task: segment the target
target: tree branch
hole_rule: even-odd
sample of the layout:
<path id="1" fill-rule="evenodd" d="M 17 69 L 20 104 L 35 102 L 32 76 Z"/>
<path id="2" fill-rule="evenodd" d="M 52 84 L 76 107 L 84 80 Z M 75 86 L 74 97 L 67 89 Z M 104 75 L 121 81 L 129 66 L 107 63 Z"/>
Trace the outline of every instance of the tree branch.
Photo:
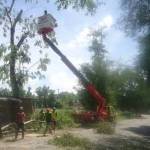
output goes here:
<path id="1" fill-rule="evenodd" d="M 20 11 L 15 19 L 13 24 L 13 28 L 15 28 L 16 24 L 19 20 L 20 19 L 23 12 L 23 10 L 20 10 Z"/>
<path id="2" fill-rule="evenodd" d="M 12 9 L 14 5 L 15 0 L 12 0 L 11 6 L 10 7 L 8 13 L 11 13 Z"/>
<path id="3" fill-rule="evenodd" d="M 5 8 L 6 14 L 10 22 L 10 23 L 12 27 L 12 22 L 10 14 L 7 8 Z"/>
<path id="4" fill-rule="evenodd" d="M 25 32 L 27 33 L 24 33 L 20 39 L 17 44 L 17 48 L 19 49 L 22 44 L 27 37 L 29 33 L 30 32 Z"/>

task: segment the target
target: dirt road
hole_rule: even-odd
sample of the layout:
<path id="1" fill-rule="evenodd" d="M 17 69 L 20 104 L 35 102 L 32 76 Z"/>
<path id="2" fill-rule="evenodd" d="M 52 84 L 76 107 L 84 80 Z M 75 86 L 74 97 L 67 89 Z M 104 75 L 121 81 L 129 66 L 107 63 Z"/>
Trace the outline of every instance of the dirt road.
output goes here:
<path id="1" fill-rule="evenodd" d="M 57 131 L 55 135 L 49 135 L 45 137 L 44 137 L 39 134 L 34 134 L 36 133 L 29 134 L 29 133 L 25 135 L 25 139 L 19 139 L 15 142 L 13 141 L 13 137 L 5 138 L 0 141 L 0 150 L 62 150 L 62 148 L 57 147 L 53 145 L 48 145 L 48 139 L 52 139 L 56 136 L 60 136 L 64 133 L 68 132 L 74 134 L 75 136 L 79 136 L 84 138 L 88 138 L 91 142 L 97 143 L 101 145 L 107 146 L 110 145 L 114 147 L 117 145 L 117 147 L 122 145 L 121 141 L 124 141 L 128 143 L 126 144 L 131 144 L 131 142 L 133 142 L 132 144 L 136 145 L 139 144 L 139 146 L 146 146 L 145 150 L 146 149 L 150 149 L 150 145 L 149 141 L 150 135 L 150 115 L 142 115 L 142 117 L 137 119 L 131 119 L 120 121 L 116 124 L 116 133 L 113 135 L 111 135 L 97 134 L 94 129 L 77 128 L 71 129 L 68 131 L 65 130 Z"/>

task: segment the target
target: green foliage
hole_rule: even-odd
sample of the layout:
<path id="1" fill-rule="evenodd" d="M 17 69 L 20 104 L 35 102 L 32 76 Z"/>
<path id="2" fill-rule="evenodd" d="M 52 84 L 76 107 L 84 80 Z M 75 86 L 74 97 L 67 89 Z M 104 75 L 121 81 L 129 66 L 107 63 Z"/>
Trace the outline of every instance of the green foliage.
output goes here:
<path id="1" fill-rule="evenodd" d="M 83 73 L 88 79 L 104 97 L 107 97 L 108 96 L 107 89 L 107 82 L 108 78 L 107 73 L 108 73 L 107 66 L 105 62 L 101 61 L 101 59 L 97 59 L 91 64 L 93 65 L 86 65 L 86 63 L 83 67 L 82 65 L 82 71 Z M 93 101 L 93 97 L 91 97 L 87 92 L 87 91 L 83 90 L 83 89 L 79 91 L 79 98 L 85 108 L 89 109 L 96 110 L 96 107 L 97 103 L 94 99 Z"/>
<path id="2" fill-rule="evenodd" d="M 105 57 L 106 52 L 105 47 L 103 43 L 104 36 L 103 29 L 99 29 L 93 32 L 92 32 L 90 36 L 92 37 L 91 46 L 90 44 L 89 49 L 93 54 L 92 59 L 92 63 L 90 64 L 86 64 L 82 65 L 81 71 L 88 80 L 95 86 L 98 91 L 100 91 L 101 95 L 103 95 L 103 97 L 107 98 L 109 94 L 107 91 L 108 86 L 108 81 L 109 65 L 109 61 L 106 60 Z M 97 104 L 97 103 L 84 89 L 80 89 L 82 90 L 79 90 L 79 98 L 81 102 L 86 109 L 95 110 L 96 110 Z"/>
<path id="3" fill-rule="evenodd" d="M 56 102 L 55 91 L 50 89 L 49 87 L 44 86 L 42 87 L 38 87 L 36 90 L 37 96 L 38 94 L 38 99 L 37 103 L 39 106 L 40 107 L 46 107 L 44 108 L 48 107 L 52 107 L 56 106 Z"/>
<path id="4" fill-rule="evenodd" d="M 45 54 L 44 58 L 41 58 L 39 67 L 32 72 L 31 72 L 29 68 L 27 68 L 27 65 L 31 63 L 31 58 L 29 40 L 33 39 L 35 35 L 36 29 L 36 22 L 32 15 L 28 18 L 22 17 L 23 11 L 21 10 L 14 10 L 14 7 L 16 3 L 16 0 L 11 0 L 9 4 L 6 0 L 2 0 L 0 4 L 0 20 L 1 24 L 0 24 L 3 31 L 3 36 L 7 43 L 5 44 L 1 44 L 0 42 L 0 50 L 1 48 L 0 57 L 2 63 L 0 66 L 0 80 L 4 82 L 4 81 L 10 85 L 12 90 L 12 95 L 16 97 L 22 96 L 23 89 L 24 85 L 28 80 L 29 78 L 42 77 L 41 71 L 45 71 L 46 70 L 46 66 L 49 62 L 49 58 Z M 18 28 L 21 32 L 15 32 Z M 39 46 L 41 45 L 36 45 Z"/>
<path id="5" fill-rule="evenodd" d="M 148 84 L 149 87 L 150 85 L 150 47 L 149 43 L 150 39 L 150 33 L 145 36 L 146 37 L 141 38 L 140 43 L 140 47 L 138 63 L 138 68 L 139 66 L 142 73 L 143 71 L 143 75 L 144 74 Z"/>
<path id="6" fill-rule="evenodd" d="M 70 6 L 73 6 L 71 7 L 77 10 L 82 9 L 86 9 L 88 12 L 93 13 L 95 12 L 97 8 L 99 3 L 93 0 L 73 0 L 75 1 L 71 0 L 62 0 L 64 1 L 60 0 L 56 0 L 56 3 L 59 9 L 66 9 Z"/>
<path id="7" fill-rule="evenodd" d="M 0 88 L 0 97 L 8 97 L 12 96 L 12 94 L 10 90 L 6 88 Z"/>
<path id="8" fill-rule="evenodd" d="M 64 134 L 60 137 L 55 137 L 53 141 L 49 141 L 50 144 L 53 143 L 56 145 L 63 147 L 67 147 L 65 148 L 70 147 L 72 148 L 77 147 L 82 148 L 84 150 L 92 148 L 92 144 L 93 145 L 88 139 L 84 138 L 82 138 L 76 137 L 69 133 L 65 133 L 67 134 Z"/>
<path id="9" fill-rule="evenodd" d="M 97 30 L 92 31 L 90 35 L 88 35 L 92 38 L 91 45 L 89 47 L 89 51 L 93 52 L 93 59 L 98 58 L 104 59 L 105 55 L 107 52 L 105 48 L 105 46 L 103 42 L 103 41 L 105 37 L 104 30 L 103 32 L 104 28 L 103 27 Z"/>
<path id="10" fill-rule="evenodd" d="M 73 106 L 77 103 L 78 99 L 78 98 L 77 94 L 66 92 L 62 92 L 57 95 L 57 100 L 58 98 L 57 102 L 59 102 L 62 107 L 65 108 L 69 108 Z"/>
<path id="11" fill-rule="evenodd" d="M 98 7 L 99 6 L 103 4 L 103 1 L 101 0 L 95 0 L 97 1 L 93 0 L 55 0 L 55 3 L 58 8 L 58 10 L 63 9 L 69 9 L 67 8 L 71 7 L 76 10 L 86 10 L 87 12 L 88 13 L 93 14 L 97 11 L 96 10 Z M 40 2 L 40 0 L 24 0 L 27 2 L 31 2 L 33 1 Z M 50 0 L 46 0 L 48 4 L 49 3 L 51 2 Z"/>
<path id="12" fill-rule="evenodd" d="M 61 110 L 57 110 L 58 115 L 57 118 L 57 127 L 61 129 L 64 128 L 72 127 L 76 127 L 77 125 L 76 123 L 75 125 L 74 119 L 72 115 L 73 114 L 73 110 L 69 109 L 59 109 Z"/>
<path id="13" fill-rule="evenodd" d="M 121 7 L 123 11 L 120 19 L 124 28 L 124 29 L 127 33 L 131 35 L 131 34 L 138 35 L 138 32 L 141 31 L 148 31 L 149 29 L 150 12 L 149 9 L 149 0 L 135 0 L 137 1 L 131 0 L 121 0 Z"/>
<path id="14" fill-rule="evenodd" d="M 139 70 L 146 76 L 145 78 L 147 79 L 148 87 L 150 84 L 150 58 L 150 51 L 149 53 L 150 46 L 149 48 L 150 32 L 149 34 L 150 28 L 149 23 L 150 17 L 150 13 L 149 9 L 150 3 L 149 5 L 149 0 L 135 0 L 137 1 L 129 0 L 122 0 L 121 3 L 122 13 L 120 21 L 121 21 L 125 31 L 126 32 L 130 35 L 135 35 L 139 37 L 143 37 L 139 40 L 140 45 L 140 49 L 137 63 L 137 67 L 141 66 L 140 67 Z"/>
<path id="15" fill-rule="evenodd" d="M 121 71 L 120 72 L 120 76 L 119 74 L 118 79 L 120 79 L 120 84 L 118 89 L 117 90 L 117 101 L 119 108 L 121 108 L 123 110 L 128 110 L 138 112 L 142 112 L 140 111 L 146 110 L 146 105 L 149 105 L 146 96 L 147 98 L 147 90 L 145 84 L 144 77 L 140 74 L 134 70 L 132 69 L 127 68 Z"/>

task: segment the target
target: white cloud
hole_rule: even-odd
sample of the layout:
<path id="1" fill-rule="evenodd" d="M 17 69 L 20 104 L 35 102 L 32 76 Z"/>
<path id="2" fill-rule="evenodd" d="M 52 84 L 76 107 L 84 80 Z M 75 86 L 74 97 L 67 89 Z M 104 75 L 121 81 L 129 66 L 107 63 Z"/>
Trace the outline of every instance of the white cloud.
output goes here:
<path id="1" fill-rule="evenodd" d="M 68 43 L 63 45 L 63 47 L 65 47 L 67 49 L 74 49 L 81 48 L 79 49 L 86 47 L 88 42 L 89 42 L 89 37 L 88 36 L 91 30 L 90 28 L 86 27 L 85 27 L 75 38 Z"/>
<path id="2" fill-rule="evenodd" d="M 77 35 L 74 39 L 68 42 L 69 43 L 62 44 L 63 47 L 67 49 L 73 49 L 71 50 L 78 49 L 82 49 L 87 47 L 90 40 L 90 37 L 88 36 L 91 32 L 92 31 L 101 27 L 105 27 L 105 31 L 106 30 L 110 29 L 113 24 L 113 19 L 111 15 L 108 15 L 106 16 L 101 20 L 93 27 L 94 26 L 90 27 L 87 27 L 83 28 L 81 32 L 78 34 Z"/>
<path id="3" fill-rule="evenodd" d="M 73 77 L 73 75 L 71 76 L 65 72 L 58 72 L 58 73 L 54 75 L 56 76 L 50 76 L 49 79 L 48 79 L 52 86 L 52 89 L 53 87 L 56 91 L 56 89 L 54 88 L 59 87 L 60 92 L 61 91 L 64 91 L 75 92 L 73 88 L 74 84 L 75 86 L 77 82 L 77 78 Z"/>
<path id="4" fill-rule="evenodd" d="M 98 24 L 98 27 L 105 27 L 106 29 L 110 29 L 110 28 L 113 24 L 113 19 L 111 15 L 109 15 L 105 16 Z"/>

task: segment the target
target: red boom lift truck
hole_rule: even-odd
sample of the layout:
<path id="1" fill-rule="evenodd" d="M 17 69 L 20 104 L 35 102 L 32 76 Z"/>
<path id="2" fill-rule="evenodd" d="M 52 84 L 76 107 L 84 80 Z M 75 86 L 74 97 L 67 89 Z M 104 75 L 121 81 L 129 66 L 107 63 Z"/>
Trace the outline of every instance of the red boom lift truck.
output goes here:
<path id="1" fill-rule="evenodd" d="M 105 99 L 88 80 L 84 77 L 68 59 L 65 55 L 62 54 L 62 53 L 53 43 L 47 36 L 47 34 L 55 33 L 54 32 L 54 28 L 58 26 L 57 25 L 55 18 L 51 15 L 47 13 L 47 11 L 44 12 L 46 13 L 42 16 L 38 18 L 38 33 L 42 35 L 43 36 L 43 40 L 47 43 L 56 54 L 60 56 L 61 59 L 68 68 L 78 77 L 85 88 L 90 95 L 95 99 L 98 104 L 97 111 L 93 112 L 85 112 L 77 116 L 81 117 L 79 118 L 85 121 L 101 120 L 105 120 L 110 118 L 110 113 L 109 108 L 110 107 L 106 106 Z"/>

